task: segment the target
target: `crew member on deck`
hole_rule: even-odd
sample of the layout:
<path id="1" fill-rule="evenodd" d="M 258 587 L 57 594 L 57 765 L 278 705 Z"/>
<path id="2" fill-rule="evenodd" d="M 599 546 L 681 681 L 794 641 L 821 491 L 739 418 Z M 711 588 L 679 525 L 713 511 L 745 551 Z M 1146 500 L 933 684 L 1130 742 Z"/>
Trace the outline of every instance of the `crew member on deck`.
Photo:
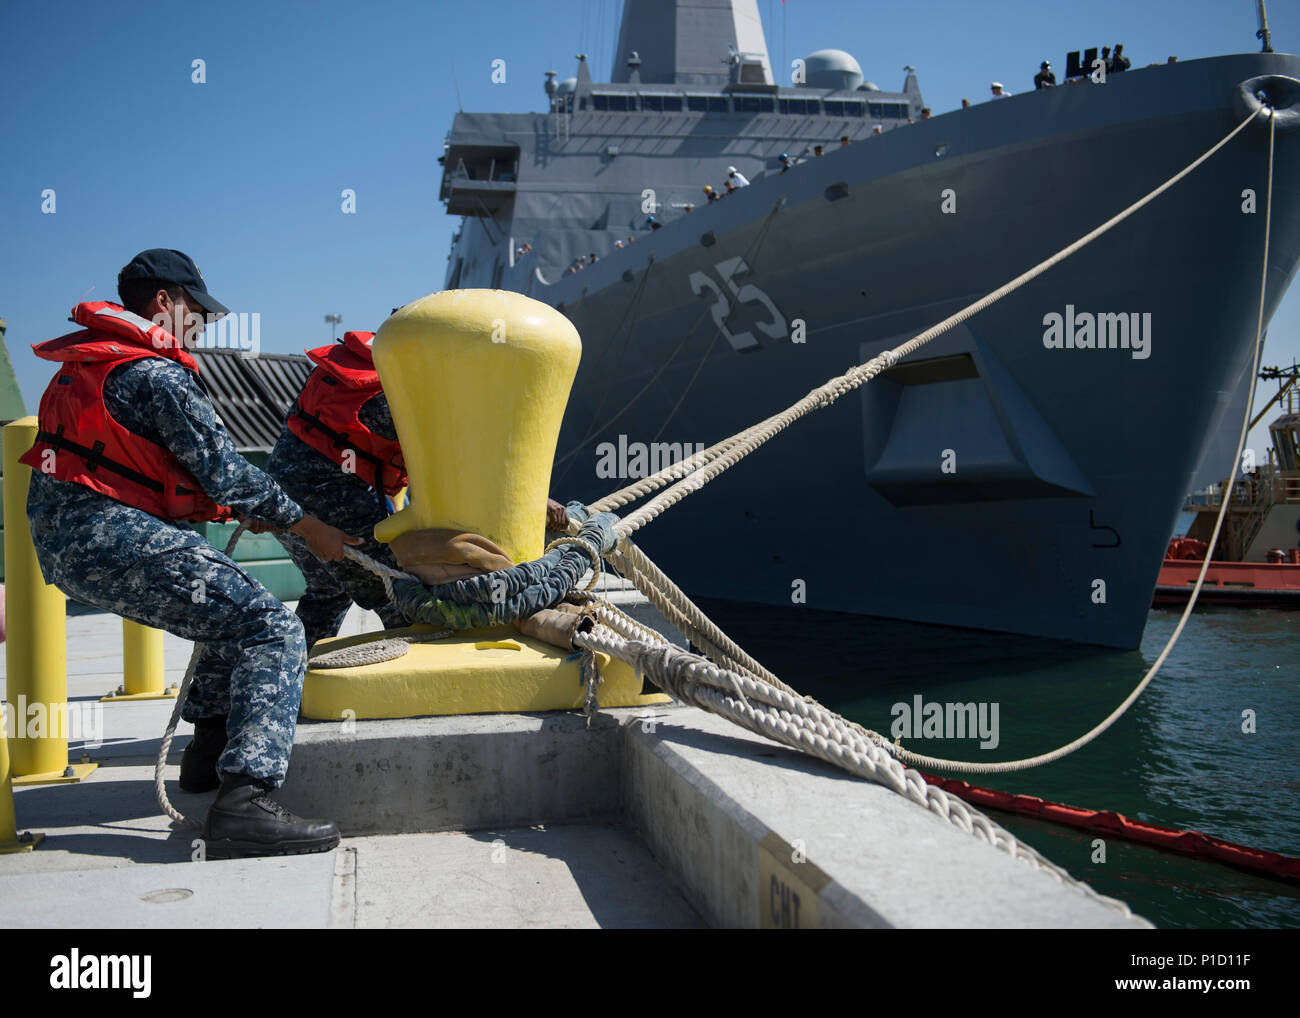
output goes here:
<path id="1" fill-rule="evenodd" d="M 85 329 L 34 347 L 36 354 L 61 366 L 40 401 L 38 440 L 21 460 L 33 468 L 27 508 L 35 550 L 45 579 L 74 599 L 204 645 L 181 715 L 201 732 L 204 725 L 221 727 L 222 752 L 210 762 L 206 787 L 221 787 L 202 827 L 206 853 L 210 858 L 326 851 L 338 844 L 339 832 L 333 822 L 298 819 L 268 795 L 285 780 L 302 692 L 306 651 L 301 622 L 257 581 L 186 525 L 185 521 L 244 519 L 258 532 L 274 527 L 293 531 L 322 559 L 340 559 L 345 545 L 361 542 L 308 514 L 270 478 L 239 455 L 213 407 L 188 351 L 207 313 L 217 317 L 230 312 L 210 296 L 194 262 L 177 250 L 151 249 L 136 256 L 117 277 L 122 306 L 107 301 L 77 304 L 71 318 Z"/>
<path id="2" fill-rule="evenodd" d="M 388 546 L 373 539 L 373 527 L 390 514 L 390 499 L 408 485 L 398 437 L 372 356 L 373 333 L 348 331 L 341 342 L 306 351 L 315 366 L 289 414 L 264 469 L 307 510 L 364 539 L 360 551 L 393 569 L 398 566 Z M 388 600 L 380 579 L 350 559 L 322 563 L 301 540 L 291 534 L 276 535 L 306 579 L 306 589 L 295 610 L 303 625 L 308 650 L 318 641 L 336 635 L 352 602 L 378 613 L 386 629 L 403 626 L 407 621 Z"/>
<path id="3" fill-rule="evenodd" d="M 749 186 L 750 182 L 747 177 L 733 166 L 728 166 L 728 182 L 732 183 L 736 189 Z"/>

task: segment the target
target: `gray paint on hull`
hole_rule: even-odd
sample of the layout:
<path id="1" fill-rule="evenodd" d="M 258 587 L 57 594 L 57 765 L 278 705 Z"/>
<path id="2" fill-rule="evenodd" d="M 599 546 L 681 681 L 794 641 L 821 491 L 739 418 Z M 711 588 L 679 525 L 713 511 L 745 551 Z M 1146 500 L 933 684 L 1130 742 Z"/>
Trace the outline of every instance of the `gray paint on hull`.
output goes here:
<path id="1" fill-rule="evenodd" d="M 917 357 L 967 352 L 992 362 L 1044 424 L 1028 437 L 1006 427 L 1006 398 L 990 397 L 988 414 L 1013 446 L 1053 446 L 1077 470 L 1094 493 L 897 506 L 867 481 L 881 437 L 863 433 L 873 394 L 854 395 L 808 418 L 645 529 L 644 546 L 693 594 L 788 604 L 793 580 L 806 580 L 810 606 L 1133 647 L 1140 638 L 1164 545 L 1213 423 L 1253 343 L 1263 218 L 1240 214 L 1241 189 L 1264 191 L 1267 136 L 1252 128 L 1134 219 L 971 321 L 968 335 L 937 340 Z M 1103 86 L 1070 86 L 957 112 L 831 154 L 703 209 L 549 287 L 510 275 L 505 282 L 562 307 L 584 336 L 585 352 L 558 449 L 561 456 L 662 369 L 656 384 L 586 446 L 618 436 L 649 443 L 699 367 L 699 375 L 659 441 L 712 442 L 788 404 L 892 338 L 921 330 L 1072 241 L 1182 167 L 1240 121 L 1230 95 L 1235 82 L 1263 72 L 1297 74 L 1300 59 L 1250 54 L 1132 72 Z M 746 254 L 752 271 L 735 279 L 767 294 L 786 320 L 807 320 L 807 343 L 760 339 L 760 349 L 742 354 L 717 335 L 707 300 L 691 294 L 690 275 Z M 1153 321 L 1153 356 L 1136 361 L 1126 351 L 1044 350 L 1042 317 L 1069 304 L 1083 311 L 1149 311 Z M 1295 135 L 1278 135 L 1268 316 L 1280 301 L 1300 259 L 1300 196 Z M 566 497 L 596 498 L 620 483 L 594 477 L 594 450 L 558 463 L 553 486 Z M 766 313 L 750 304 L 730 324 L 753 326 Z M 939 213 L 940 191 L 957 190 L 957 215 Z M 825 189 L 843 180 L 849 197 L 828 202 Z M 1095 579 L 1107 582 L 1107 604 L 1091 601 Z M 976 438 L 954 423 L 950 448 Z"/>

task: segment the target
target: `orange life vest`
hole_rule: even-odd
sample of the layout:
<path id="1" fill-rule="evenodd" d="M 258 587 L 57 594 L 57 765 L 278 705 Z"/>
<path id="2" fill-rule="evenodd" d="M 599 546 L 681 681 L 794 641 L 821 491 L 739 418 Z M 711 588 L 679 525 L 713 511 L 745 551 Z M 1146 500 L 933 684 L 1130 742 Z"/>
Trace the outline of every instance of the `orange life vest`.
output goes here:
<path id="1" fill-rule="evenodd" d="M 342 342 L 305 351 L 318 366 L 308 378 L 287 423 L 290 431 L 307 444 L 348 471 L 359 475 L 390 496 L 407 486 L 408 481 L 399 441 L 384 438 L 367 428 L 360 420 L 359 411 L 367 401 L 383 391 L 373 360 L 372 346 L 374 334 L 367 332 L 346 332 Z"/>
<path id="2" fill-rule="evenodd" d="M 40 400 L 36 443 L 19 461 L 56 479 L 85 485 L 124 504 L 172 521 L 223 521 L 233 518 L 232 511 L 212 501 L 169 449 L 123 427 L 112 416 L 104 401 L 103 384 L 116 367 L 133 360 L 158 357 L 177 362 L 197 377 L 197 363 L 168 331 L 108 301 L 80 303 L 72 311 L 72 319 L 87 328 L 32 347 L 38 357 L 63 363 Z"/>

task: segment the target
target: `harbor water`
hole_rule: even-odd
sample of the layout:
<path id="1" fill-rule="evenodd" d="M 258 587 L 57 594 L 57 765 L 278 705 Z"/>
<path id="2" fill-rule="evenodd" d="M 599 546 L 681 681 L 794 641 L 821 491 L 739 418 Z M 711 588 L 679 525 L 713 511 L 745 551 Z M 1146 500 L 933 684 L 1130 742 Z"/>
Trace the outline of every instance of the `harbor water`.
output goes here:
<path id="1" fill-rule="evenodd" d="M 1134 819 L 1203 833 L 1263 850 L 1300 857 L 1300 715 L 1295 708 L 1300 687 L 1300 613 L 1293 608 L 1197 608 L 1161 671 L 1125 716 L 1093 743 L 1054 763 L 1026 771 L 991 775 L 945 774 L 979 785 L 1085 808 L 1116 811 Z M 1140 649 L 1120 651 L 1031 638 L 805 610 L 700 602 L 724 629 L 784 680 L 852 720 L 893 737 L 897 703 L 980 703 L 998 706 L 998 744 L 981 750 L 979 738 L 902 738 L 904 747 L 933 756 L 983 762 L 1017 759 L 1050 751 L 1091 729 L 1124 699 L 1156 659 L 1177 624 L 1181 609 L 1152 609 Z M 995 821 L 1104 894 L 1115 895 L 1161 928 L 1300 928 L 1300 887 L 1205 861 L 1105 837 L 1103 862 L 1094 862 L 1099 835 L 990 810 Z M 1255 732 L 1243 733 L 1245 711 L 1253 712 Z"/>

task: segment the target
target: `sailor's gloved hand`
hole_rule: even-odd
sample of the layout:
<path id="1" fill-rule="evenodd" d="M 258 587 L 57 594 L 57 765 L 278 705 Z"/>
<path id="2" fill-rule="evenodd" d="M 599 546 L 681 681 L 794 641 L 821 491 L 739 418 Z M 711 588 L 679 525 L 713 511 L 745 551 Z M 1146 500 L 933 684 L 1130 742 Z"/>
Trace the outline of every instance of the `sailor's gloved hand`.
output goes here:
<path id="1" fill-rule="evenodd" d="M 305 541 L 311 551 L 319 558 L 325 561 L 338 561 L 344 558 L 344 547 L 361 545 L 364 541 L 358 537 L 353 537 L 313 516 L 306 515 L 290 529 Z"/>
<path id="2" fill-rule="evenodd" d="M 236 520 L 245 526 L 248 532 L 255 534 L 262 534 L 274 531 L 275 529 L 274 525 L 264 520 L 259 519 L 241 514 L 236 514 Z"/>

